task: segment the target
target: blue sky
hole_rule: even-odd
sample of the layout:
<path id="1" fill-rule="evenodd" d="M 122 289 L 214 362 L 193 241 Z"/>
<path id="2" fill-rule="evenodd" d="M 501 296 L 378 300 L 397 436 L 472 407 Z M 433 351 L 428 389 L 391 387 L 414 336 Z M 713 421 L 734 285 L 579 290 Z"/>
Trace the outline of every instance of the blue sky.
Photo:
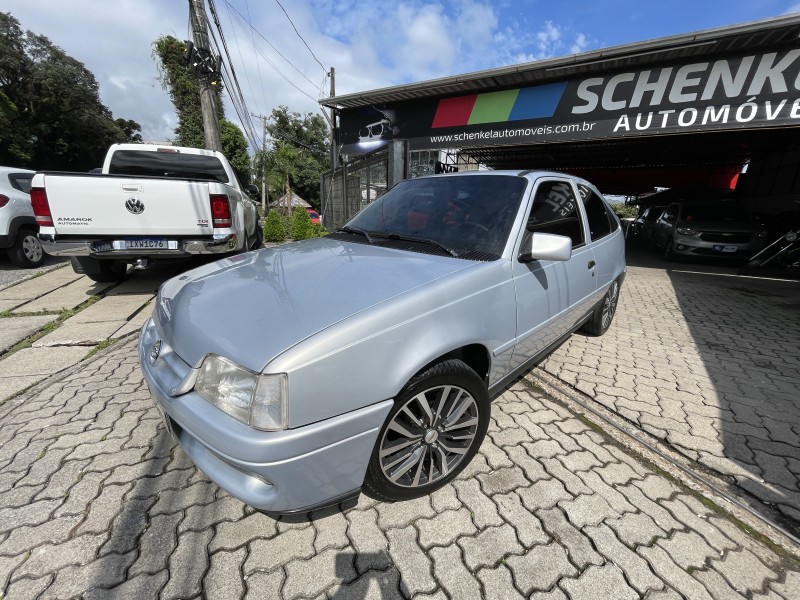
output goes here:
<path id="1" fill-rule="evenodd" d="M 335 66 L 338 95 L 474 71 L 767 18 L 800 11 L 799 0 L 692 0 L 649 2 L 645 0 L 505 0 L 490 2 L 479 0 L 404 0 L 373 2 L 366 0 L 281 0 L 291 23 L 276 0 L 214 0 L 231 56 L 250 113 L 267 114 L 281 103 L 298 112 L 318 111 L 317 99 L 327 94 L 326 70 Z M 46 36 L 88 67 L 99 81 L 101 98 L 116 116 L 140 122 L 145 139 L 160 140 L 171 138 L 176 119 L 167 94 L 158 83 L 156 64 L 151 55 L 153 41 L 162 34 L 188 38 L 188 0 L 5 0 L 0 10 L 14 14 L 24 28 Z M 237 119 L 231 107 L 226 108 L 228 118 Z"/>

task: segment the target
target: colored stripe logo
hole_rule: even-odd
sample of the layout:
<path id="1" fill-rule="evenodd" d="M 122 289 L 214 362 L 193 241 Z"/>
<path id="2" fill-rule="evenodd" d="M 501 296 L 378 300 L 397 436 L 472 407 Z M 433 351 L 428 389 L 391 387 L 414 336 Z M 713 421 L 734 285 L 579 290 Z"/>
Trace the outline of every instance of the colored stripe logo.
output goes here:
<path id="1" fill-rule="evenodd" d="M 567 83 L 566 81 L 556 83 L 526 88 L 443 99 L 439 101 L 432 128 L 441 128 L 534 119 L 553 116 Z"/>

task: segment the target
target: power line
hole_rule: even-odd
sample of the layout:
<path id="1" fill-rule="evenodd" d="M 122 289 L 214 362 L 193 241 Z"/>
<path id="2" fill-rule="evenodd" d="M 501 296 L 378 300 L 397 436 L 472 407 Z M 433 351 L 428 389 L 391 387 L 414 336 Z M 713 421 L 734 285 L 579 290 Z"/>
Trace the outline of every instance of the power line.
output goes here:
<path id="1" fill-rule="evenodd" d="M 310 79 L 290 60 L 261 33 L 253 27 L 252 23 L 237 11 L 228 0 L 224 1 L 229 10 L 236 14 L 239 18 L 247 24 L 249 28 L 261 38 L 285 61 L 302 77 L 317 89 L 316 84 Z M 279 70 L 268 60 L 271 66 L 277 71 Z M 244 29 L 243 25 L 239 25 Z"/>
<path id="2" fill-rule="evenodd" d="M 264 84 L 260 67 L 260 61 L 255 60 L 260 83 L 262 91 L 262 98 L 266 100 L 267 94 L 264 88 Z M 256 43 L 254 34 L 253 33 L 252 26 L 251 24 L 250 39 L 254 49 L 256 48 Z M 245 4 L 247 9 L 248 24 L 252 23 L 249 6 L 249 2 L 246 0 Z M 229 22 L 231 22 L 231 26 L 234 31 L 235 36 L 235 30 L 233 27 L 233 19 L 230 14 L 230 9 L 228 9 Z M 227 9 L 227 2 L 226 7 Z"/>
<path id="3" fill-rule="evenodd" d="M 259 145 L 258 141 L 258 137 L 249 118 L 249 113 L 230 55 L 218 15 L 215 7 L 214 0 L 209 0 L 209 6 L 219 35 L 226 60 L 221 66 L 223 72 L 228 71 L 229 73 L 227 84 L 229 89 L 229 95 L 235 110 L 244 129 L 247 137 L 253 148 L 258 149 Z M 217 48 L 217 53 L 221 54 L 218 42 L 212 32 L 212 38 L 214 43 Z"/>
<path id="4" fill-rule="evenodd" d="M 284 13 L 291 24 L 295 32 L 304 44 L 311 54 L 315 61 L 319 64 L 323 71 L 323 72 L 327 72 L 323 64 L 319 60 L 301 34 L 300 34 L 291 18 L 279 0 L 275 0 Z"/>
<path id="5" fill-rule="evenodd" d="M 317 103 L 319 99 L 313 97 L 305 91 L 298 87 L 297 84 L 284 74 L 272 61 L 269 57 L 256 47 L 257 52 L 273 69 L 279 75 L 293 87 L 314 102 Z M 234 12 L 239 18 L 242 18 L 235 9 Z M 257 34 L 258 31 L 254 29 Z M 263 37 L 260 33 L 259 36 Z M 240 26 L 242 26 L 240 22 Z M 264 39 L 268 42 L 268 40 Z"/>
<path id="6" fill-rule="evenodd" d="M 322 155 L 327 156 L 328 152 L 325 150 L 323 150 L 310 146 L 303 141 L 296 138 L 288 134 L 279 131 L 277 137 L 276 134 L 272 134 L 273 138 L 280 138 L 286 141 L 289 141 L 313 153 Z"/>
<path id="7" fill-rule="evenodd" d="M 228 11 L 229 21 L 233 35 L 238 54 L 240 59 L 240 63 L 244 66 L 244 60 L 239 41 L 234 28 L 233 27 L 232 20 Z M 258 97 L 255 93 L 249 76 L 247 70 L 244 70 L 244 75 L 248 85 L 251 94 L 251 98 L 256 98 Z M 263 91 L 263 81 L 262 83 L 262 93 Z M 259 74 L 260 77 L 260 71 Z"/>

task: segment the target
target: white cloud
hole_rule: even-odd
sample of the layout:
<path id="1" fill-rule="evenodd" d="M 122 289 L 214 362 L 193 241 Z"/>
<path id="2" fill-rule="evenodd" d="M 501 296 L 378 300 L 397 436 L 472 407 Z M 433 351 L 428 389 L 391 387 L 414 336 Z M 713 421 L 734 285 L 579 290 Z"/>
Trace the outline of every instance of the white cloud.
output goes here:
<path id="1" fill-rule="evenodd" d="M 552 21 L 533 23 L 503 20 L 502 6 L 485 0 L 398 0 L 392 4 L 352 0 L 297 0 L 283 5 L 322 66 L 306 48 L 277 3 L 229 0 L 241 17 L 232 12 L 226 1 L 215 2 L 231 58 L 250 113 L 267 114 L 281 103 L 300 113 L 319 111 L 318 98 L 329 94 L 328 83 L 323 78 L 332 65 L 336 68 L 336 93 L 341 95 L 532 60 L 586 48 L 587 37 Z M 23 28 L 46 36 L 93 72 L 100 86 L 101 100 L 111 109 L 115 118 L 133 119 L 141 124 L 145 139 L 166 139 L 173 136 L 176 118 L 167 92 L 161 88 L 151 44 L 163 34 L 188 39 L 188 2 L 149 0 L 73 0 L 68 5 L 61 0 L 7 0 L 3 9 L 19 19 Z M 295 65 L 291 67 L 261 36 L 266 38 Z M 230 103 L 226 101 L 226 116 L 238 120 Z M 257 33 L 241 20 L 250 20 Z"/>
<path id="2" fill-rule="evenodd" d="M 578 33 L 575 37 L 574 41 L 569 51 L 574 54 L 582 52 L 587 48 L 588 42 L 586 35 L 582 33 Z"/>

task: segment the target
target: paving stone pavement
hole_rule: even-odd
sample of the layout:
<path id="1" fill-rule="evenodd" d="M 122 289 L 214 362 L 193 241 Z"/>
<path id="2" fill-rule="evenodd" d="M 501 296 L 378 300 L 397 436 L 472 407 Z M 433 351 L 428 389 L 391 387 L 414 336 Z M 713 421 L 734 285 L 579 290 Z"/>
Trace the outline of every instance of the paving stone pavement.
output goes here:
<path id="1" fill-rule="evenodd" d="M 629 266 L 614 325 L 602 338 L 574 335 L 539 367 L 666 443 L 686 457 L 718 472 L 763 502 L 773 505 L 800 527 L 800 281 L 781 282 L 729 276 L 735 270 L 719 268 L 719 274 L 698 273 L 695 265 L 678 263 L 666 269 Z"/>
<path id="2" fill-rule="evenodd" d="M 780 556 L 674 482 L 648 468 L 569 411 L 522 381 L 503 393 L 494 403 L 489 435 L 472 464 L 456 481 L 425 498 L 391 505 L 362 496 L 358 502 L 293 517 L 274 518 L 254 511 L 226 494 L 198 471 L 166 432 L 138 369 L 134 338 L 100 352 L 70 374 L 0 405 L 0 590 L 10 599 L 44 598 L 382 598 L 492 599 L 761 598 L 795 600 L 800 597 L 800 568 L 793 558 Z"/>

